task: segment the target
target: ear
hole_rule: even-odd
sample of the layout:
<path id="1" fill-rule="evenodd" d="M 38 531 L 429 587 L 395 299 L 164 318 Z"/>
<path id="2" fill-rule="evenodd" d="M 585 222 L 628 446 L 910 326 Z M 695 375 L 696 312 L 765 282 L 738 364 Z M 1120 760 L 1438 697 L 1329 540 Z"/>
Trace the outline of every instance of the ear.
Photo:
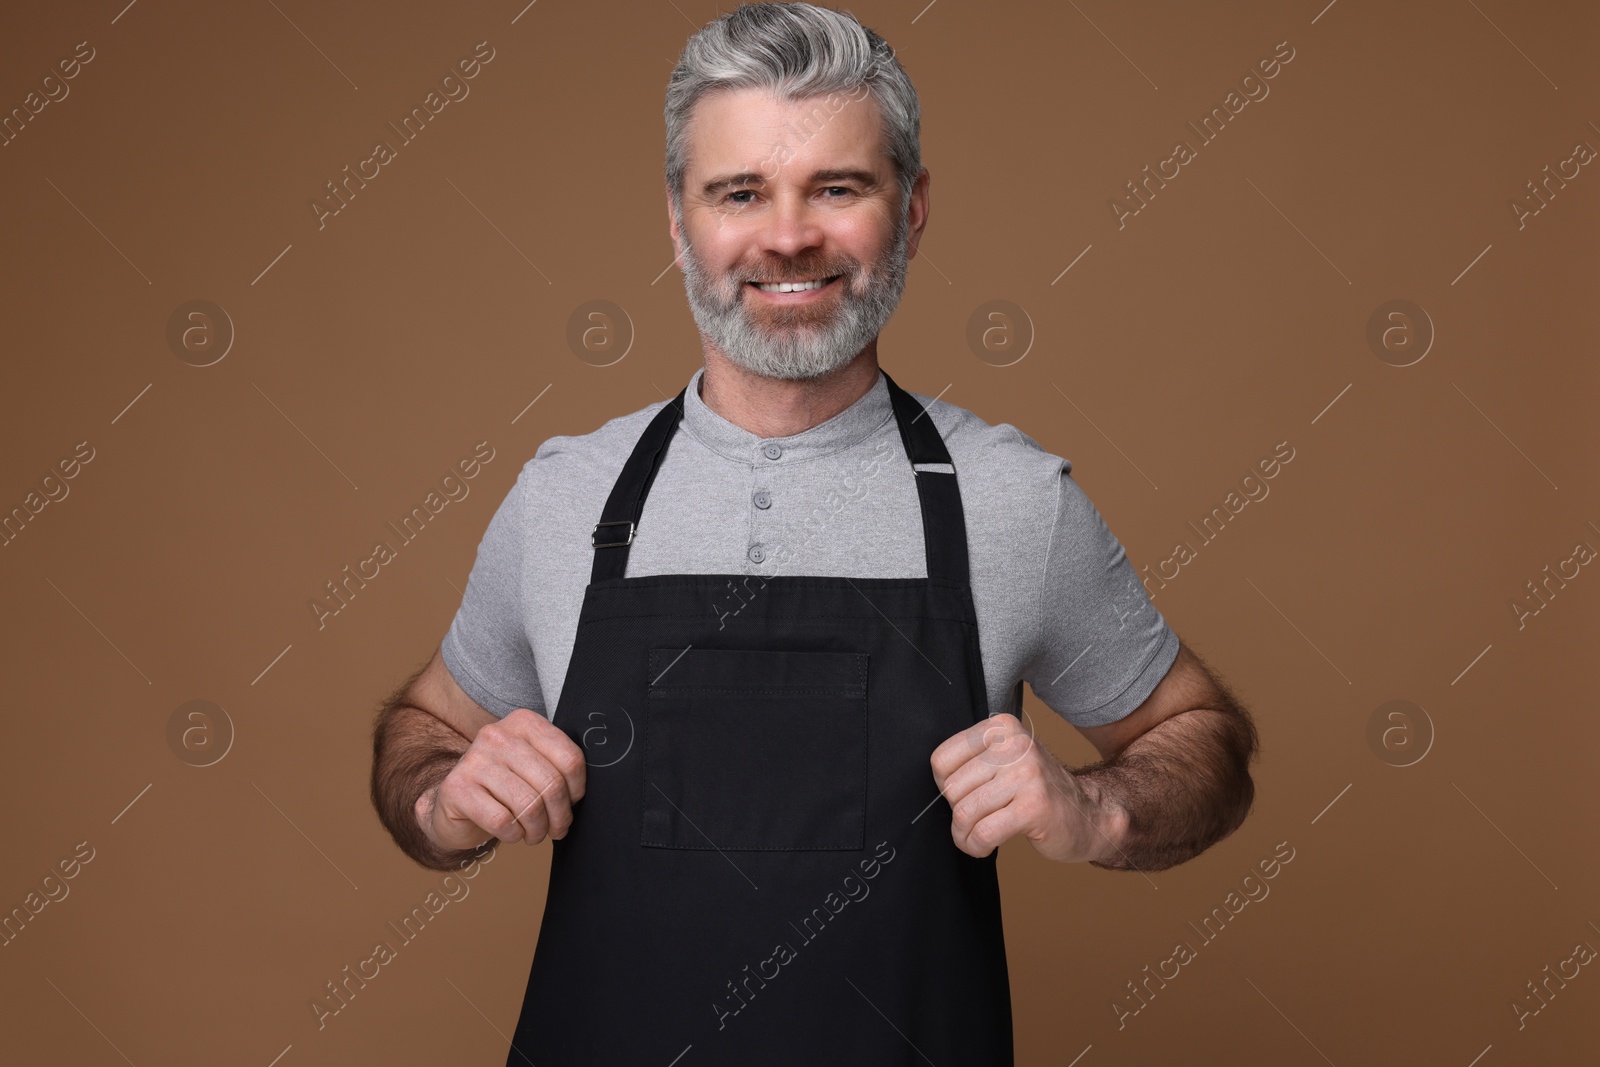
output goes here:
<path id="1" fill-rule="evenodd" d="M 669 234 L 673 242 L 675 254 L 674 260 L 675 264 L 681 257 L 683 253 L 683 239 L 674 215 L 672 197 L 670 188 L 664 185 L 666 201 L 666 207 L 669 224 Z"/>
<path id="2" fill-rule="evenodd" d="M 925 166 L 914 181 L 907 207 L 907 260 L 915 257 L 922 234 L 927 222 L 930 208 L 929 199 L 930 173 Z"/>

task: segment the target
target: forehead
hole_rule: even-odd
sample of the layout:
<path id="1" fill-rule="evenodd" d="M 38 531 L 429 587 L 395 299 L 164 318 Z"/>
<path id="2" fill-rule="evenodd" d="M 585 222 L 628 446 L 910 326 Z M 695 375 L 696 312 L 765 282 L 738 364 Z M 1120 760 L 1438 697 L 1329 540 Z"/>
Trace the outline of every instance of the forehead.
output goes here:
<path id="1" fill-rule="evenodd" d="M 771 177 L 783 169 L 798 173 L 824 163 L 831 167 L 851 166 L 872 171 L 887 166 L 880 112 L 874 99 L 864 90 L 813 96 L 786 103 L 766 89 L 746 88 L 711 92 L 697 100 L 688 129 L 688 185 L 724 173 L 748 171 Z"/>

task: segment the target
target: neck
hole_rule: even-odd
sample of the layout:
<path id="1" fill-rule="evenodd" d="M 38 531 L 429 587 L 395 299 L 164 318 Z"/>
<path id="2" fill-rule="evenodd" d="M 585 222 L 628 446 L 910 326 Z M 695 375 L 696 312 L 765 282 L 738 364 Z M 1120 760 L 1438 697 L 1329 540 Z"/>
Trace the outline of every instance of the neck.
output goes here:
<path id="1" fill-rule="evenodd" d="M 706 406 L 726 420 L 762 438 L 796 435 L 837 415 L 869 392 L 879 375 L 875 340 L 845 365 L 825 375 L 807 380 L 772 379 L 750 372 L 708 346 L 699 392 Z"/>

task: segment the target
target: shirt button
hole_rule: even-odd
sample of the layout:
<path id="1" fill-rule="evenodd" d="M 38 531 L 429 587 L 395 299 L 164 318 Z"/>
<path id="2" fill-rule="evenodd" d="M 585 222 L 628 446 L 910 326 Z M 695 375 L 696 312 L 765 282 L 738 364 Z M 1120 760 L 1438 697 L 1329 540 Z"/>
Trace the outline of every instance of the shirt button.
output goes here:
<path id="1" fill-rule="evenodd" d="M 765 550 L 761 545 L 757 544 L 750 547 L 747 554 L 749 559 L 755 563 L 761 563 L 765 558 Z"/>
<path id="2" fill-rule="evenodd" d="M 771 504 L 770 496 L 764 489 L 754 494 L 753 501 L 758 508 L 765 509 L 769 508 Z"/>
<path id="3" fill-rule="evenodd" d="M 763 453 L 768 459 L 775 460 L 779 458 L 782 452 L 782 448 L 778 444 L 770 442 L 763 446 Z"/>

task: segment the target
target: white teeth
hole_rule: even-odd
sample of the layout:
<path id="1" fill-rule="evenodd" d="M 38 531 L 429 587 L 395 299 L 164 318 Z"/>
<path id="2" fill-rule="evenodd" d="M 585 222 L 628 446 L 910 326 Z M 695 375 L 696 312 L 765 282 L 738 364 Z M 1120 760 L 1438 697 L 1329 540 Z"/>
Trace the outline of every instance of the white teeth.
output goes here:
<path id="1" fill-rule="evenodd" d="M 830 279 L 819 279 L 814 281 L 800 282 L 756 283 L 764 291 L 774 293 L 796 292 L 822 288 Z"/>

